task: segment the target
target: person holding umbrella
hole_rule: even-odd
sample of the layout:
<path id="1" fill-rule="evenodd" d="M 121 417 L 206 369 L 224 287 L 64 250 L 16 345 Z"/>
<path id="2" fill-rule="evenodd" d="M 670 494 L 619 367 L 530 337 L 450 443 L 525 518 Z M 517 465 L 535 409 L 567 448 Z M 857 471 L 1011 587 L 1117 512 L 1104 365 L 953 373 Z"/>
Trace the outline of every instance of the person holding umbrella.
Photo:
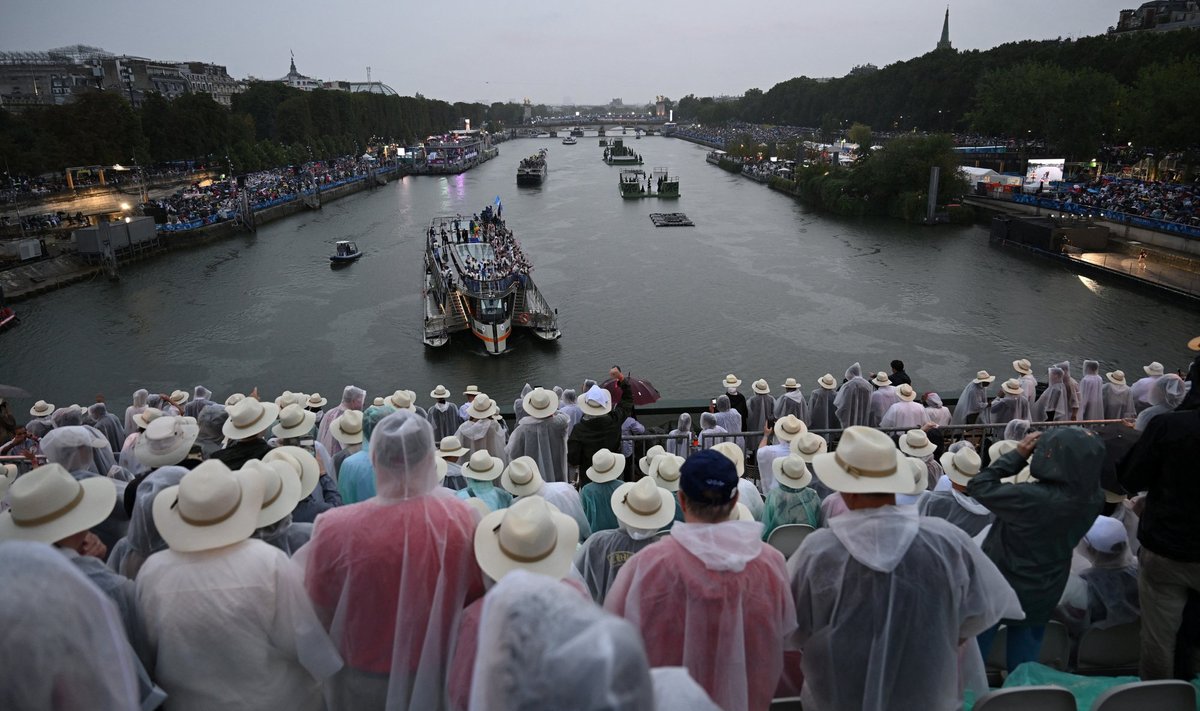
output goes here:
<path id="1" fill-rule="evenodd" d="M 572 429 L 568 439 L 568 464 L 576 468 L 590 464 L 595 453 L 601 449 L 620 451 L 621 426 L 632 410 L 634 402 L 632 390 L 628 380 L 618 367 L 614 366 L 608 374 L 620 390 L 621 397 L 616 407 L 612 406 L 612 398 L 608 390 L 594 385 L 579 398 L 578 404 L 583 414 L 579 423 Z M 575 483 L 578 488 L 584 483 L 581 476 Z"/>

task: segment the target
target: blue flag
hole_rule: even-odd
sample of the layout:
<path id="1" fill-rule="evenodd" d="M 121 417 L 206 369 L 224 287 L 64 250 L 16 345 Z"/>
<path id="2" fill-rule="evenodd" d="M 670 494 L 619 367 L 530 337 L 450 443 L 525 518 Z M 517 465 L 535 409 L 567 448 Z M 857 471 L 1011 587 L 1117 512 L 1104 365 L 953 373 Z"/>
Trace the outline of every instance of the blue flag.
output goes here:
<path id="1" fill-rule="evenodd" d="M 500 196 L 496 196 L 494 203 L 494 204 L 498 209 L 501 205 L 501 200 Z"/>

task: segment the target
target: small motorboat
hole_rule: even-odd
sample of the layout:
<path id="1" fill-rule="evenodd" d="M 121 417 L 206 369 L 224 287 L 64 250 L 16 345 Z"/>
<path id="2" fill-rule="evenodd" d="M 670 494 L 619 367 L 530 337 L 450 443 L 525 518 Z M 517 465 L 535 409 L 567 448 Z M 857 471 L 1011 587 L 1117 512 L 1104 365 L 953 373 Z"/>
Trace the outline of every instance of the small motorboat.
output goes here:
<path id="1" fill-rule="evenodd" d="M 569 137 L 564 138 L 562 142 L 563 145 L 577 145 L 577 139 L 571 136 L 567 136 Z"/>
<path id="2" fill-rule="evenodd" d="M 336 250 L 334 254 L 329 257 L 332 266 L 338 266 L 351 263 L 362 257 L 362 253 L 353 241 L 340 240 L 336 244 Z"/>

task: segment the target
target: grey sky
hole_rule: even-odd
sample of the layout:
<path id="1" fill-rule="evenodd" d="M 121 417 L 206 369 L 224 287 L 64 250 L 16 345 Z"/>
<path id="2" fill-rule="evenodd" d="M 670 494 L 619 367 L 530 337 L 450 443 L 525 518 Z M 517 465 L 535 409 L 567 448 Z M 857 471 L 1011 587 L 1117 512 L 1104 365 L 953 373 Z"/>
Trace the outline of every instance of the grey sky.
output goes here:
<path id="1" fill-rule="evenodd" d="M 876 1 L 752 0 L 740 3 L 709 0 L 670 0 L 544 3 L 467 0 L 456 2 L 297 0 L 288 3 L 256 0 L 195 2 L 128 0 L 17 0 L 5 7 L 0 28 L 0 50 L 42 50 L 76 43 L 100 46 L 112 52 L 160 59 L 201 60 L 227 65 L 233 77 L 279 78 L 287 72 L 289 49 L 295 51 L 298 70 L 315 78 L 363 80 L 370 65 L 372 76 L 404 94 L 420 93 L 436 99 L 491 102 L 528 97 L 539 103 L 605 103 L 618 96 L 628 103 L 649 101 L 654 96 L 737 94 L 754 86 L 764 90 L 793 76 L 841 76 L 858 63 L 888 64 L 932 50 L 940 34 L 945 0 Z M 951 40 L 957 49 L 984 49 L 1009 41 L 1101 34 L 1116 22 L 1119 9 L 1138 5 L 1137 0 L 972 0 L 951 6 Z"/>

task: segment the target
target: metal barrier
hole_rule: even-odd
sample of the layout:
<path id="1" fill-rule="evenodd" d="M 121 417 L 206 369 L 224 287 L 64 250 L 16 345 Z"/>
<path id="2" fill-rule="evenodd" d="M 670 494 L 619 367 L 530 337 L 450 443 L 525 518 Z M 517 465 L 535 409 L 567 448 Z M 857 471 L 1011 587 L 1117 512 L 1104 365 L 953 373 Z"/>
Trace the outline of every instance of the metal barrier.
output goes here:
<path id="1" fill-rule="evenodd" d="M 0 464 L 14 464 L 17 468 L 18 472 L 17 476 L 22 476 L 34 468 L 26 457 L 17 455 L 0 455 Z M 37 461 L 37 467 L 47 463 L 47 458 L 39 453 L 36 457 Z"/>

